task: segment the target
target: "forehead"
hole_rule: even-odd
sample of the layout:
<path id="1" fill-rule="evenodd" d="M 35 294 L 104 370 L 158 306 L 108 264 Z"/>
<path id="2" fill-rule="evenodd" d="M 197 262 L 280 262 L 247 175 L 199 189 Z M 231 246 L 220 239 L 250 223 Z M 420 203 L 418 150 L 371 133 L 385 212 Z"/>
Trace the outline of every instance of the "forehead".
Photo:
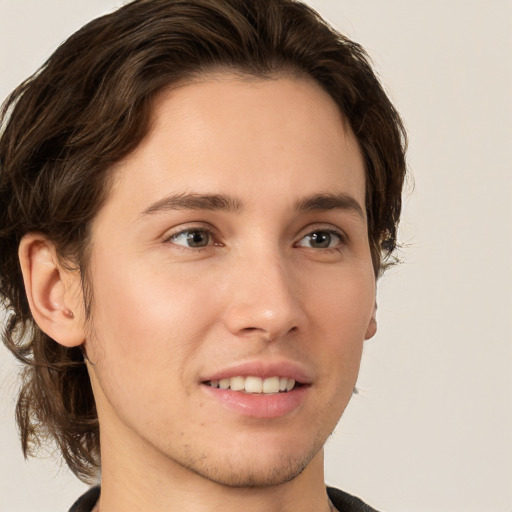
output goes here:
<path id="1" fill-rule="evenodd" d="M 130 203 L 143 211 L 147 202 L 170 193 L 228 193 L 243 201 L 266 203 L 273 199 L 295 204 L 300 197 L 314 193 L 348 192 L 364 206 L 364 167 L 357 142 L 333 99 L 313 80 L 300 77 L 280 77 L 273 79 L 242 78 L 225 73 L 164 90 L 155 98 L 148 134 L 138 147 L 116 166 L 116 183 L 110 199 L 131 197 Z"/>

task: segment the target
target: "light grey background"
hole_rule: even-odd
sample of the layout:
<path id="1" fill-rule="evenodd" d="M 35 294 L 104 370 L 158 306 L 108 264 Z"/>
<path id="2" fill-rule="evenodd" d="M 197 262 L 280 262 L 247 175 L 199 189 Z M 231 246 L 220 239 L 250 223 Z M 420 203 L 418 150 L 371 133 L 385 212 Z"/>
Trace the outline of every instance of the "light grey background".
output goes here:
<path id="1" fill-rule="evenodd" d="M 332 24 L 367 48 L 386 87 L 404 118 L 410 134 L 409 164 L 416 184 L 409 183 L 401 232 L 404 264 L 384 277 L 379 284 L 378 335 L 365 346 L 359 385 L 361 395 L 354 397 L 333 438 L 327 444 L 327 481 L 361 496 L 383 512 L 512 512 L 512 210 L 511 127 L 512 119 L 512 4 L 511 0 L 309 0 Z M 113 0 L 0 0 L 0 98 L 4 98 L 13 87 L 37 68 L 63 39 L 90 19 L 120 4 Z M 3 346 L 0 350 L 0 510 L 16 512 L 65 510 L 84 488 L 65 469 L 59 470 L 54 460 L 23 462 L 13 421 L 16 365 Z"/>

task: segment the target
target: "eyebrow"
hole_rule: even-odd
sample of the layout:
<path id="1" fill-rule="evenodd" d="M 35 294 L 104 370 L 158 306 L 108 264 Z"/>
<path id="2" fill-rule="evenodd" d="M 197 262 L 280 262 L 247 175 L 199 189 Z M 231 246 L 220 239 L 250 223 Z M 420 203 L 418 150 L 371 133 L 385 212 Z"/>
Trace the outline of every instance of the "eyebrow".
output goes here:
<path id="1" fill-rule="evenodd" d="M 305 212 L 310 211 L 344 210 L 350 213 L 354 213 L 363 220 L 366 221 L 364 210 L 356 199 L 349 195 L 344 193 L 320 193 L 300 200 L 295 204 L 295 208 L 299 211 Z"/>
<path id="2" fill-rule="evenodd" d="M 154 203 L 144 210 L 140 217 L 161 212 L 177 210 L 211 210 L 233 212 L 240 212 L 242 209 L 242 203 L 237 199 L 227 195 L 221 194 L 184 194 L 186 193 L 168 196 Z"/>
<path id="3" fill-rule="evenodd" d="M 237 213 L 243 211 L 243 204 L 241 200 L 225 194 L 191 194 L 183 193 L 165 197 L 152 204 L 141 213 L 140 218 L 153 214 L 162 212 L 178 210 L 199 210 L 222 211 Z M 344 210 L 350 213 L 354 213 L 363 220 L 365 220 L 365 214 L 359 202 L 350 195 L 343 193 L 322 193 L 303 198 L 296 202 L 294 206 L 297 211 L 304 212 L 317 211 Z"/>

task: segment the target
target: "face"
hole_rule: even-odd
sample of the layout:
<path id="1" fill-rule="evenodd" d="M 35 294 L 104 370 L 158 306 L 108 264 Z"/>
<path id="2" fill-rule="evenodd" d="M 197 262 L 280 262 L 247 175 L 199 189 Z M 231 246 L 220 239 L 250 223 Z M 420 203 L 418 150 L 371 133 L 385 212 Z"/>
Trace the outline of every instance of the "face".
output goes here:
<path id="1" fill-rule="evenodd" d="M 319 86 L 305 79 L 243 80 L 222 74 L 215 78 L 168 90 L 157 98 L 150 132 L 140 146 L 115 168 L 116 184 L 93 224 L 90 271 L 94 300 L 86 344 L 102 433 L 103 458 L 115 450 L 151 461 L 152 466 L 189 470 L 212 481 L 234 486 L 275 484 L 295 478 L 319 452 L 341 415 L 355 387 L 364 339 L 374 333 L 375 280 L 370 254 L 364 205 L 364 166 L 356 141 L 343 122 L 335 103 Z"/>

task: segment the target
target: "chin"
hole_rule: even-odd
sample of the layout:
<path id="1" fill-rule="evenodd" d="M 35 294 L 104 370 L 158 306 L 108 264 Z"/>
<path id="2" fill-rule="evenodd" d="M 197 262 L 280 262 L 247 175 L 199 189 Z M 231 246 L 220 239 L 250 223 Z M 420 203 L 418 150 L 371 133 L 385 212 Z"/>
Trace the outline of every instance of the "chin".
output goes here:
<path id="1" fill-rule="evenodd" d="M 203 457 L 194 461 L 188 460 L 182 465 L 201 477 L 226 487 L 241 488 L 272 487 L 292 481 L 303 472 L 320 449 L 321 445 L 305 453 L 295 453 L 287 455 L 277 450 L 272 454 L 267 452 L 268 459 L 261 452 L 257 455 L 249 454 L 242 458 L 242 451 L 221 458 L 216 456 L 216 463 L 208 457 Z"/>
<path id="2" fill-rule="evenodd" d="M 213 467 L 189 468 L 200 476 L 218 484 L 228 487 L 239 488 L 246 488 L 269 487 L 280 485 L 291 481 L 301 474 L 307 466 L 310 460 L 291 460 L 286 462 L 280 461 L 280 463 L 257 468 L 249 460 L 249 464 L 232 464 L 227 468 Z"/>

